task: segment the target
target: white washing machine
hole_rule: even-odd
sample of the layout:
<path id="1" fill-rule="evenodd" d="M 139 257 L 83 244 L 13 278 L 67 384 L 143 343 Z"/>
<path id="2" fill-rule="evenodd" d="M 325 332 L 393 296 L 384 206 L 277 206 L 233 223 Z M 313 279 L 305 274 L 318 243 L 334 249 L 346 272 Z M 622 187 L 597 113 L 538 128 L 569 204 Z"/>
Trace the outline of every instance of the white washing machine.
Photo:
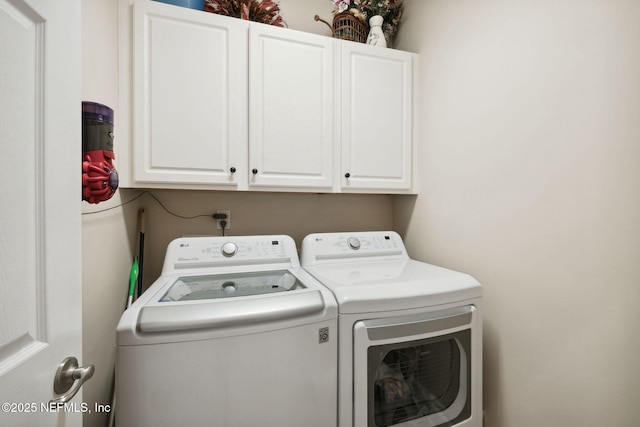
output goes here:
<path id="1" fill-rule="evenodd" d="M 481 286 L 472 276 L 410 259 L 399 235 L 394 232 L 343 233 L 313 234 L 303 239 L 301 257 L 303 267 L 333 292 L 338 304 L 339 358 L 338 427 L 434 426 L 482 427 L 482 345 Z"/>
<path id="2" fill-rule="evenodd" d="M 333 295 L 300 267 L 295 241 L 287 236 L 250 236 L 246 237 L 200 237 L 176 239 L 168 245 L 161 276 L 123 315 L 117 328 L 116 377 L 116 423 L 118 427 L 207 426 L 232 427 L 335 426 L 337 406 L 337 306 Z"/>

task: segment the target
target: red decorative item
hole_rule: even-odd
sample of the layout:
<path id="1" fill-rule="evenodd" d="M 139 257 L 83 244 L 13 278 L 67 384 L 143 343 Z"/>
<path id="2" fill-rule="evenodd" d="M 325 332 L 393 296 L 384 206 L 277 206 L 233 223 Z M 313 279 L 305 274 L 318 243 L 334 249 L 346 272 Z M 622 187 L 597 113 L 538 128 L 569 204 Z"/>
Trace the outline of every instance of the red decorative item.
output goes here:
<path id="1" fill-rule="evenodd" d="M 90 203 L 96 204 L 111 198 L 118 187 L 118 175 L 113 164 L 115 157 L 113 150 L 113 110 L 101 104 L 90 102 L 82 102 L 83 121 L 82 128 L 83 141 L 82 168 L 82 199 Z"/>

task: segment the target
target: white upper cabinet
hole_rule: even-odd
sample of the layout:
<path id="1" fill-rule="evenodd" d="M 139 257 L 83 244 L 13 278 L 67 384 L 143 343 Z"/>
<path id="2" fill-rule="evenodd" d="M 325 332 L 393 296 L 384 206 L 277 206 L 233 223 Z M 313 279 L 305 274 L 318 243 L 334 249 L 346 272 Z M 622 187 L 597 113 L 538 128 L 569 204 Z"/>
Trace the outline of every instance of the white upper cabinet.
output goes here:
<path id="1" fill-rule="evenodd" d="M 119 0 L 120 48 L 120 104 L 116 124 L 116 154 L 122 187 L 284 191 L 400 193 L 415 193 L 415 138 L 413 134 L 413 82 L 416 59 L 414 54 L 359 44 L 146 0 Z"/>
<path id="2" fill-rule="evenodd" d="M 250 187 L 302 187 L 332 191 L 334 164 L 334 80 L 333 39 L 301 32 L 285 31 L 280 28 L 263 25 L 251 26 L 250 34 L 249 129 L 249 151 Z"/>
<path id="3" fill-rule="evenodd" d="M 341 160 L 342 186 L 345 191 L 354 190 L 397 191 L 412 189 L 413 125 L 412 77 L 415 59 L 413 54 L 395 50 L 378 48 L 361 44 L 347 43 L 342 46 L 341 132 L 342 154 Z"/>
<path id="4" fill-rule="evenodd" d="M 133 180 L 137 183 L 165 183 L 210 184 L 238 187 L 246 186 L 247 94 L 247 55 L 248 23 L 240 20 L 219 20 L 217 16 L 154 2 L 134 2 L 133 37 Z"/>

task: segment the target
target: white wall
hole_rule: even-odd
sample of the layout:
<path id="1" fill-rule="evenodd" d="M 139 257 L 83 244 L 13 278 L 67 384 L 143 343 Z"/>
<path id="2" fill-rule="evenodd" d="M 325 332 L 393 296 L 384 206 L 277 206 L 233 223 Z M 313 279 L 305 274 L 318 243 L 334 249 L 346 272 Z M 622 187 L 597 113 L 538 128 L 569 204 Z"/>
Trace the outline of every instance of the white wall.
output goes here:
<path id="1" fill-rule="evenodd" d="M 629 0 L 546 0 L 540 1 L 474 0 L 407 0 L 407 17 L 397 45 L 421 53 L 420 89 L 421 159 L 421 195 L 396 200 L 396 227 L 405 234 L 409 250 L 414 257 L 469 272 L 484 284 L 485 317 L 484 386 L 485 427 L 637 426 L 640 418 L 640 343 L 636 310 L 640 292 L 640 2 Z"/>

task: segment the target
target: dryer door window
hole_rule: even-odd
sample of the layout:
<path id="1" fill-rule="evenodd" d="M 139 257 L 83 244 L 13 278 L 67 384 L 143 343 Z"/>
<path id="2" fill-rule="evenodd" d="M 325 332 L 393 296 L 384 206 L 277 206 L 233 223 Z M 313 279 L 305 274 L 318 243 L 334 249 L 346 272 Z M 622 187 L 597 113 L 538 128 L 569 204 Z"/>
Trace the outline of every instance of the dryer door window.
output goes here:
<path id="1" fill-rule="evenodd" d="M 470 360 L 468 349 L 470 338 L 470 329 L 458 333 L 431 339 L 370 347 L 368 353 L 369 425 L 379 427 L 402 425 L 408 421 L 424 418 L 423 422 L 416 425 L 427 426 L 450 425 L 450 421 L 467 419 L 470 415 L 469 380 Z"/>

